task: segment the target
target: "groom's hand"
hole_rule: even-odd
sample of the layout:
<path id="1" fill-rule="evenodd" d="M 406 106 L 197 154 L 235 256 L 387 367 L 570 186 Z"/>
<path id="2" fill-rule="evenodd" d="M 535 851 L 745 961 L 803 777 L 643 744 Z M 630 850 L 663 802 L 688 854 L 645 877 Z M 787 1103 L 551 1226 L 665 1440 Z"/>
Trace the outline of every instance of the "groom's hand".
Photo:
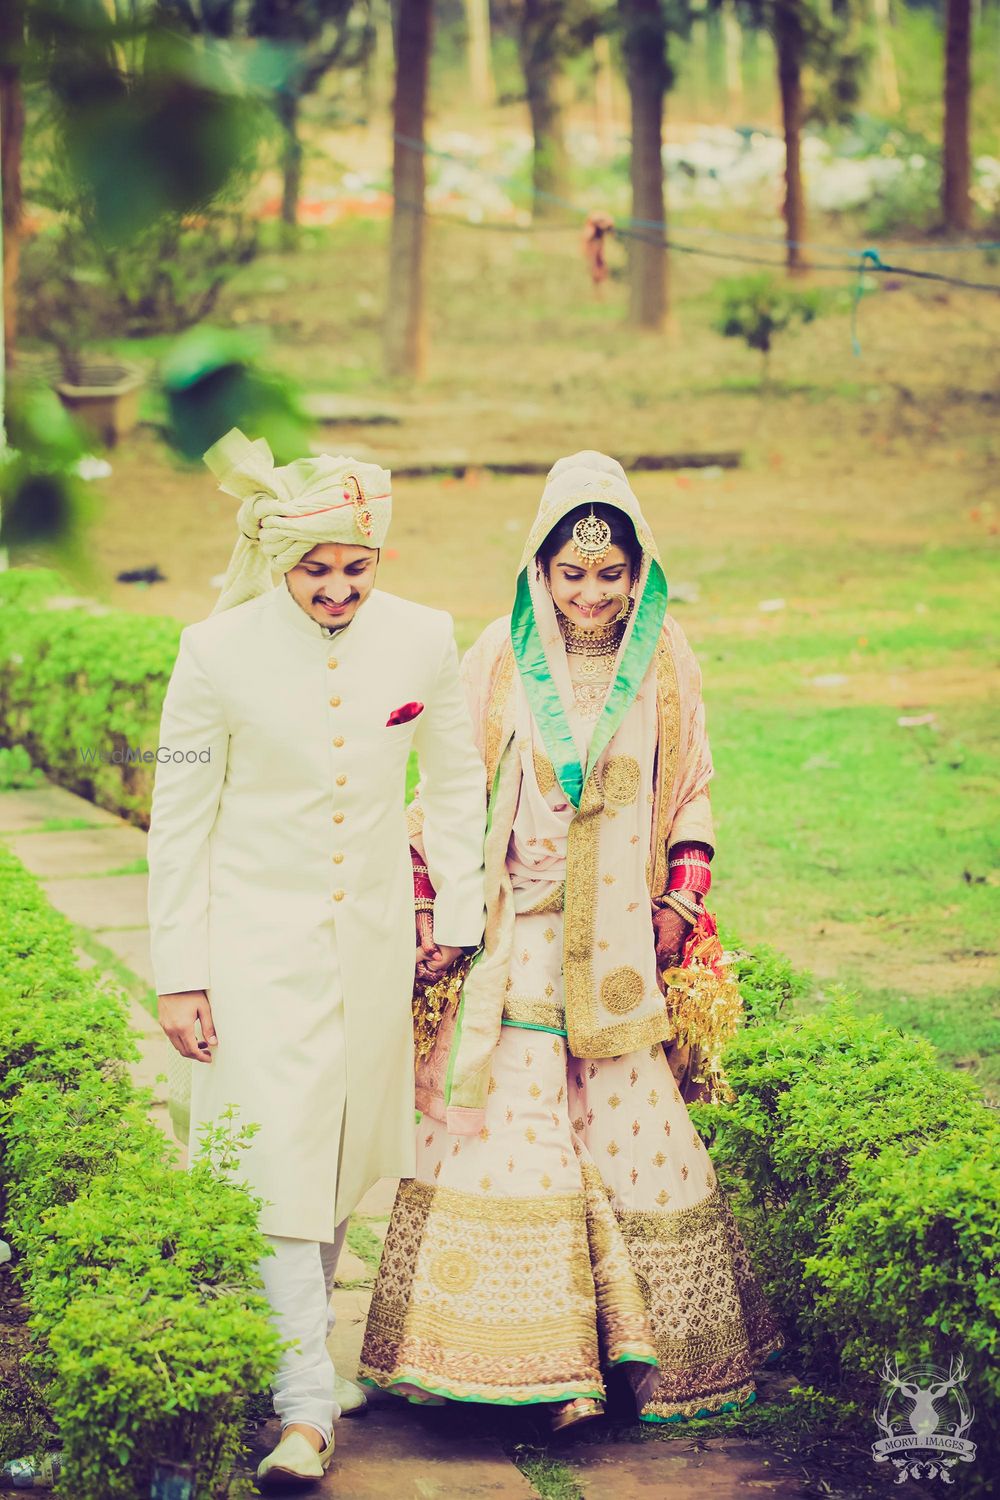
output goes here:
<path id="1" fill-rule="evenodd" d="M 174 1048 L 183 1056 L 205 1063 L 212 1063 L 211 1050 L 219 1044 L 206 991 L 200 990 L 158 996 L 159 1022 Z M 195 1029 L 197 1020 L 201 1023 L 203 1041 L 198 1039 Z"/>
<path id="2" fill-rule="evenodd" d="M 420 979 L 432 982 L 440 978 L 463 954 L 463 948 L 437 944 L 431 939 L 429 943 L 425 941 L 416 951 L 416 974 Z"/>

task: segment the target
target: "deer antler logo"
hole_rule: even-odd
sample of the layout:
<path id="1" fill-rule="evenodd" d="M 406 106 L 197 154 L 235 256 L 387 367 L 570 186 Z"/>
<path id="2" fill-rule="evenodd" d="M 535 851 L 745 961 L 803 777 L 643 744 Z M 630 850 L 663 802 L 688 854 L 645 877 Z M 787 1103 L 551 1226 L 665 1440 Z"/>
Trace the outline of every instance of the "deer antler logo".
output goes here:
<path id="1" fill-rule="evenodd" d="M 968 1375 L 963 1356 L 950 1357 L 948 1373 L 936 1365 L 926 1365 L 900 1372 L 898 1358 L 885 1359 L 882 1373 L 883 1399 L 873 1415 L 884 1437 L 872 1445 L 876 1463 L 891 1459 L 898 1471 L 896 1483 L 903 1483 L 908 1478 L 940 1478 L 947 1483 L 953 1483 L 949 1471 L 959 1461 L 972 1462 L 975 1456 L 975 1445 L 963 1437 L 973 1420 L 974 1409 L 967 1400 L 962 1384 Z M 937 1409 L 937 1403 L 950 1396 L 947 1411 Z M 900 1399 L 910 1403 L 904 1411 L 895 1411 Z"/>

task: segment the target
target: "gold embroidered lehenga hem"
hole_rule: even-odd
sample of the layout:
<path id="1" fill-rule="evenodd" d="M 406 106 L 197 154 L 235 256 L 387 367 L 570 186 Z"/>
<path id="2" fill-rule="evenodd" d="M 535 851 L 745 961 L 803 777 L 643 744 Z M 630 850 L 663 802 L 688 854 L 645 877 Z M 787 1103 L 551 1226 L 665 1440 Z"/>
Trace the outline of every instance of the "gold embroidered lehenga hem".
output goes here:
<path id="1" fill-rule="evenodd" d="M 781 1342 L 754 1278 L 742 1238 L 700 1139 L 691 1125 L 661 1046 L 620 1058 L 582 1062 L 568 1054 L 564 1037 L 503 1026 L 484 1127 L 477 1137 L 450 1137 L 444 1125 L 425 1117 L 419 1132 L 417 1178 L 400 1183 L 368 1322 L 359 1374 L 365 1382 L 403 1396 L 424 1392 L 456 1400 L 516 1405 L 605 1396 L 607 1374 L 620 1365 L 633 1387 L 640 1417 L 655 1423 L 753 1399 L 753 1369 Z"/>

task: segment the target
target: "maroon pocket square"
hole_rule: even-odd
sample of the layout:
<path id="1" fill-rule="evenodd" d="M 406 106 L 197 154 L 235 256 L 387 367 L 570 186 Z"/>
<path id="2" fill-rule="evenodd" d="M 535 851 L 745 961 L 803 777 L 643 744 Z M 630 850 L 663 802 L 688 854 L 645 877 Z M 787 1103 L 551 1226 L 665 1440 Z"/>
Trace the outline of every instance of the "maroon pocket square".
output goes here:
<path id="1" fill-rule="evenodd" d="M 385 727 L 390 727 L 407 723 L 419 716 L 423 712 L 424 704 L 414 701 L 402 705 L 391 712 Z"/>

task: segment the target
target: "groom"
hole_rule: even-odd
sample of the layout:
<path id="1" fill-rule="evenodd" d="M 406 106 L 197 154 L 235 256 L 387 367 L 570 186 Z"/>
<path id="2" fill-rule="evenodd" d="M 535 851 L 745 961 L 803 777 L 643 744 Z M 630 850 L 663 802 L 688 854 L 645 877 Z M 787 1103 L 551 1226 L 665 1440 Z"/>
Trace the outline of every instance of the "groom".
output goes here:
<path id="1" fill-rule="evenodd" d="M 237 542 L 213 616 L 185 629 L 164 704 L 160 744 L 175 754 L 158 759 L 149 841 L 151 944 L 161 1024 L 176 1050 L 193 1061 L 191 1145 L 197 1152 L 200 1129 L 235 1104 L 238 1124 L 257 1126 L 240 1163 L 250 1189 L 263 1200 L 260 1224 L 273 1251 L 260 1268 L 279 1334 L 297 1345 L 285 1354 L 271 1388 L 283 1438 L 257 1471 L 260 1479 L 280 1483 L 320 1479 L 333 1455 L 333 1420 L 362 1393 L 336 1377 L 325 1343 L 334 1268 L 350 1212 L 376 1179 L 414 1174 L 411 998 L 414 967 L 412 871 L 404 815 L 405 777 L 411 748 L 420 756 L 427 865 L 435 889 L 434 930 L 417 954 L 427 973 L 443 972 L 462 949 L 477 946 L 483 929 L 484 775 L 461 692 L 450 616 L 375 589 L 376 572 L 391 513 L 390 475 L 379 467 L 325 454 L 276 468 L 267 445 L 233 430 L 205 455 L 223 490 L 240 501 Z"/>

